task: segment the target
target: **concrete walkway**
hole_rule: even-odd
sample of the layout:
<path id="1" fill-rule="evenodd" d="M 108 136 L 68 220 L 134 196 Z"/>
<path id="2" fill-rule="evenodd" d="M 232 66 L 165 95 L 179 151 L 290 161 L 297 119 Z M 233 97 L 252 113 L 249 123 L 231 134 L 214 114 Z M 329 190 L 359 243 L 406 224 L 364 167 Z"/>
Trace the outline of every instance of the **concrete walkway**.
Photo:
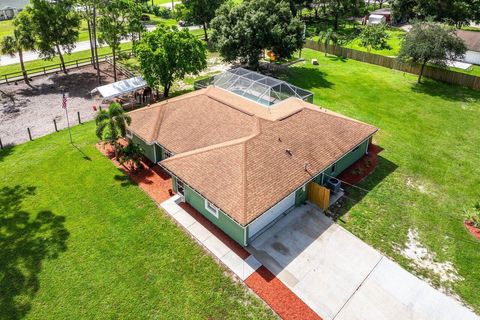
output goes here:
<path id="1" fill-rule="evenodd" d="M 455 319 L 479 319 L 475 314 L 452 298 L 440 292 L 407 271 L 335 223 L 318 209 L 310 204 L 295 209 L 256 239 L 248 249 L 253 255 L 301 299 L 324 319 Z"/>

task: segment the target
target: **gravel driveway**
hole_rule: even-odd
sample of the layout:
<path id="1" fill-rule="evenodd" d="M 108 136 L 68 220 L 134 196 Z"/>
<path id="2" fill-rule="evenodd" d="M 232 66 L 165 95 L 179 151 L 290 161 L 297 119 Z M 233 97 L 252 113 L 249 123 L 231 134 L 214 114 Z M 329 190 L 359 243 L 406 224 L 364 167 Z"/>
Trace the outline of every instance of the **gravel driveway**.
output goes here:
<path id="1" fill-rule="evenodd" d="M 82 122 L 92 119 L 94 115 L 92 106 L 100 102 L 94 101 L 90 95 L 90 91 L 98 86 L 95 70 L 90 66 L 70 71 L 68 75 L 61 74 L 35 78 L 30 87 L 22 82 L 16 84 L 0 85 L 0 138 L 4 145 L 24 143 L 29 140 L 27 129 L 29 127 L 34 139 L 47 134 L 54 132 L 54 126 L 53 119 L 55 119 L 59 130 L 67 127 L 65 112 L 62 108 L 62 101 L 61 86 L 65 87 L 68 98 L 68 111 L 71 125 L 78 125 L 77 112 L 80 112 Z M 112 83 L 114 79 L 104 73 L 112 74 L 111 66 L 107 64 L 102 64 L 102 84 Z"/>

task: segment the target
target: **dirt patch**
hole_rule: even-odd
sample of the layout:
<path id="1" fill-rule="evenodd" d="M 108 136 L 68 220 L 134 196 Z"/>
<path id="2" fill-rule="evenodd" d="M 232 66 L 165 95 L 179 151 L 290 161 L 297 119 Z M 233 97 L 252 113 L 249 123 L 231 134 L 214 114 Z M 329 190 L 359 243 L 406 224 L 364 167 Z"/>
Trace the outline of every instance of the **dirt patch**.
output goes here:
<path id="1" fill-rule="evenodd" d="M 67 127 L 65 112 L 62 108 L 62 86 L 66 90 L 68 101 L 69 120 L 72 125 L 78 124 L 77 112 L 80 112 L 81 121 L 86 121 L 93 118 L 94 112 L 92 107 L 95 102 L 89 92 L 98 86 L 95 70 L 90 65 L 74 70 L 70 70 L 67 75 L 60 73 L 36 78 L 32 81 L 30 86 L 22 82 L 16 84 L 5 84 L 0 86 L 0 138 L 4 144 L 16 144 L 28 141 L 27 127 L 30 129 L 34 138 L 48 134 L 55 131 L 53 119 L 57 120 L 57 126 L 59 130 Z M 107 74 L 112 74 L 112 67 L 108 64 L 102 64 L 102 84 L 113 83 L 113 78 Z"/>
<path id="2" fill-rule="evenodd" d="M 456 282 L 464 280 L 457 272 L 452 263 L 448 261 L 442 262 L 437 262 L 434 254 L 428 251 L 428 250 L 419 240 L 418 230 L 413 229 L 409 229 L 408 234 L 408 240 L 403 249 L 397 248 L 397 249 L 402 255 L 410 260 L 412 265 L 419 268 L 429 270 L 438 276 L 442 282 Z"/>

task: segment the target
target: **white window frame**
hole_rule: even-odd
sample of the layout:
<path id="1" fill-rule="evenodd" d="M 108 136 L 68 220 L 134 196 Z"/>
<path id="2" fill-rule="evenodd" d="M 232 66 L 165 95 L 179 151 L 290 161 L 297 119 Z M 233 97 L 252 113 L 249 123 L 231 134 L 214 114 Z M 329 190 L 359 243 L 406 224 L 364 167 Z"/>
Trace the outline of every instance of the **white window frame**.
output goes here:
<path id="1" fill-rule="evenodd" d="M 127 138 L 132 139 L 133 137 L 132 131 L 127 129 L 126 132 L 126 134 Z"/>
<path id="2" fill-rule="evenodd" d="M 305 192 L 306 190 L 307 183 L 306 185 L 305 183 L 302 187 L 302 191 Z"/>
<path id="3" fill-rule="evenodd" d="M 183 198 L 185 195 L 185 183 L 181 180 L 177 178 L 176 183 L 176 193 L 182 196 Z M 178 185 L 179 185 L 179 181 L 182 186 L 183 188 L 183 194 L 179 192 Z"/>
<path id="4" fill-rule="evenodd" d="M 205 200 L 205 209 L 211 213 L 211 214 L 217 218 L 219 217 L 219 212 L 218 214 L 219 209 L 212 203 L 206 199 Z"/>

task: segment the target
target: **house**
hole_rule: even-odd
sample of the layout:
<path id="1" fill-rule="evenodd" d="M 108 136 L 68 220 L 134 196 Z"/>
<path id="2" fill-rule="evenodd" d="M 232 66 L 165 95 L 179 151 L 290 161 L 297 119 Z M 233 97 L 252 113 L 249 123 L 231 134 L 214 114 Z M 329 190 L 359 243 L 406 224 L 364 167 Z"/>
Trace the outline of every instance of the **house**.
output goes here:
<path id="1" fill-rule="evenodd" d="M 19 11 L 15 8 L 8 6 L 6 6 L 0 9 L 0 20 L 9 20 L 14 18 L 14 17 L 18 12 Z"/>
<path id="2" fill-rule="evenodd" d="M 370 13 L 368 17 L 368 24 L 378 24 L 383 23 L 390 24 L 392 21 L 392 14 L 391 9 L 387 8 L 381 8 L 383 9 L 378 9 Z"/>
<path id="3" fill-rule="evenodd" d="M 462 39 L 465 43 L 467 50 L 462 61 L 473 64 L 480 65 L 480 32 L 461 30 L 457 30 L 456 33 L 458 37 Z"/>
<path id="4" fill-rule="evenodd" d="M 173 190 L 192 206 L 237 242 L 244 246 L 292 208 L 301 205 L 306 201 L 309 182 L 324 185 L 329 178 L 336 176 L 364 155 L 367 151 L 371 137 L 377 131 L 375 127 L 317 107 L 299 98 L 299 94 L 310 98 L 307 91 L 282 81 L 252 72 L 239 77 L 227 72 L 219 77 L 208 87 L 140 109 L 130 112 L 132 122 L 128 129 L 128 136 L 130 140 L 141 145 L 150 161 L 159 164 L 172 175 Z"/>

